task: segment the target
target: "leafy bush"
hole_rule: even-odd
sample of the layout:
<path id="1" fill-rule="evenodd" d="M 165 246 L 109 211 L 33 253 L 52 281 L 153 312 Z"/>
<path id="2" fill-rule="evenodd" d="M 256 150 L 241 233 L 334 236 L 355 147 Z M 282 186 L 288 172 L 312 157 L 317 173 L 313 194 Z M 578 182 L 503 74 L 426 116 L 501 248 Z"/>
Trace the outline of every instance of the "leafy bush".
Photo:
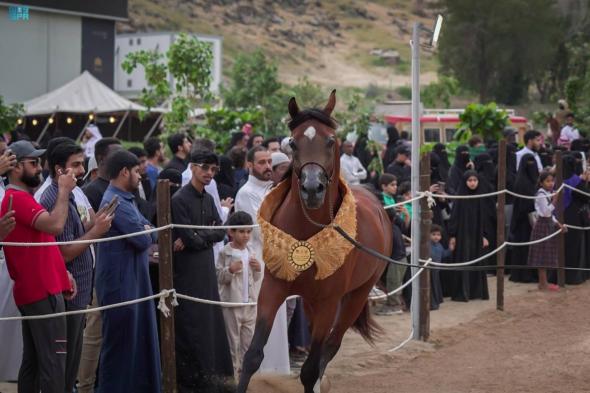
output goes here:
<path id="1" fill-rule="evenodd" d="M 16 126 L 18 119 L 24 115 L 24 108 L 22 104 L 15 103 L 10 105 L 5 105 L 3 98 L 0 94 L 0 133 L 9 132 L 13 130 Z"/>
<path id="2" fill-rule="evenodd" d="M 484 105 L 472 103 L 467 106 L 462 114 L 459 115 L 460 124 L 454 138 L 458 142 L 466 143 L 472 135 L 476 134 L 480 135 L 485 139 L 499 140 L 503 129 L 510 124 L 509 116 L 505 110 L 498 110 L 496 103 L 492 102 Z"/>

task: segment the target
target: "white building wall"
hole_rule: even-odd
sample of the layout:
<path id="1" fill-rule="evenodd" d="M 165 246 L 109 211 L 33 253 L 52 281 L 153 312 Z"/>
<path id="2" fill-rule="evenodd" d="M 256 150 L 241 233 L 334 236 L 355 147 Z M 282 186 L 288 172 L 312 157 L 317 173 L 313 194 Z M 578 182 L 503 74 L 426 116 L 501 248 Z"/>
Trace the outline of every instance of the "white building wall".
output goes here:
<path id="1" fill-rule="evenodd" d="M 157 50 L 161 53 L 166 53 L 177 35 L 174 33 L 138 33 L 136 34 L 125 34 L 117 35 L 115 39 L 115 90 L 122 95 L 129 97 L 136 97 L 139 93 L 146 85 L 145 74 L 142 67 L 138 67 L 133 73 L 128 74 L 120 67 L 127 54 L 141 50 Z M 205 36 L 196 34 L 195 36 L 202 41 L 211 43 L 213 52 L 212 79 L 210 91 L 214 93 L 218 93 L 222 79 L 222 38 L 214 36 Z M 171 85 L 174 81 L 169 77 Z"/>
<path id="2" fill-rule="evenodd" d="M 21 102 L 34 98 L 62 85 L 79 75 L 81 67 L 81 17 L 75 16 L 48 13 L 29 10 L 29 21 L 10 21 L 8 14 L 8 7 L 0 6 L 0 74 L 0 93 L 8 103 Z"/>

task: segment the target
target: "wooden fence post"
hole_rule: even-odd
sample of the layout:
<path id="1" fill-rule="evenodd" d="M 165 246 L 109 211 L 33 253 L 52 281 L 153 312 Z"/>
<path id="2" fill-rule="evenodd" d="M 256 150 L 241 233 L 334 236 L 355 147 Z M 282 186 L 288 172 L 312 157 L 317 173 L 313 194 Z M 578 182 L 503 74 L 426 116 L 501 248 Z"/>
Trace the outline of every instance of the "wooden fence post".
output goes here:
<path id="1" fill-rule="evenodd" d="M 427 269 L 421 273 L 419 278 L 420 298 L 420 311 L 419 338 L 423 341 L 428 341 L 430 330 L 430 303 L 431 297 L 430 270 Z M 427 260 L 430 256 L 430 233 L 432 213 L 428 205 L 427 198 L 421 198 L 420 203 L 420 259 Z M 429 153 L 424 153 L 421 158 L 420 169 L 420 191 L 429 191 L 431 183 L 430 172 L 431 174 L 430 161 L 430 157 Z"/>
<path id="2" fill-rule="evenodd" d="M 166 304 L 170 310 L 170 317 L 160 316 L 161 355 L 161 363 L 163 378 L 162 380 L 164 393 L 177 393 L 176 377 L 175 346 L 174 308 L 171 303 L 171 297 L 166 298 Z M 159 232 L 158 243 L 158 248 L 159 256 L 158 260 L 159 272 L 159 283 L 160 289 L 173 289 L 172 242 L 172 229 L 167 229 Z M 159 227 L 171 224 L 170 191 L 170 184 L 169 180 L 159 180 L 157 186 L 157 214 Z"/>
<path id="3" fill-rule="evenodd" d="M 565 233 L 558 234 L 558 261 L 557 282 L 560 287 L 565 287 L 565 270 L 563 269 L 565 266 Z M 559 188 L 563 183 L 563 161 L 562 152 L 558 150 L 555 153 L 556 168 L 555 189 Z M 564 199 L 563 197 L 564 193 L 563 191 L 558 194 L 557 209 L 557 218 L 560 223 L 564 224 Z"/>
<path id="4" fill-rule="evenodd" d="M 498 268 L 496 274 L 497 281 L 496 306 L 497 310 L 504 311 L 504 272 L 506 249 L 503 248 L 497 252 L 497 264 Z M 502 193 L 497 196 L 497 246 L 499 246 L 505 242 L 505 206 L 506 194 Z M 497 186 L 498 191 L 504 190 L 506 187 L 506 140 L 500 140 L 498 148 L 498 163 Z"/>

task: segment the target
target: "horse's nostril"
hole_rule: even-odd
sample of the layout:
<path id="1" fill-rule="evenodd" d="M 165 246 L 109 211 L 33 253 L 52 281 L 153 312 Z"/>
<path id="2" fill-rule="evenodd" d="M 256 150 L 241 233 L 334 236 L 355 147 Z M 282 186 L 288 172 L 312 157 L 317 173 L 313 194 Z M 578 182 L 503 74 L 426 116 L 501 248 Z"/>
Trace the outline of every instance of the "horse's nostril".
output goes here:
<path id="1" fill-rule="evenodd" d="M 320 182 L 317 188 L 317 192 L 320 193 L 324 191 L 324 185 L 321 183 Z"/>

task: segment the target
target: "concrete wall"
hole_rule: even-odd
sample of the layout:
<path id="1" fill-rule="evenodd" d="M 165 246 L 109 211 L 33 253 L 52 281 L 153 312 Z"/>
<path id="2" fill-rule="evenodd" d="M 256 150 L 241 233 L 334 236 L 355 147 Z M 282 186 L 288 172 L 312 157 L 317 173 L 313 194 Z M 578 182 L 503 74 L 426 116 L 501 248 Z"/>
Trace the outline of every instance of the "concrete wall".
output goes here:
<path id="1" fill-rule="evenodd" d="M 54 89 L 64 84 L 79 75 L 81 71 L 81 17 L 77 16 L 54 14 L 29 10 L 29 21 L 10 21 L 8 14 L 8 8 L 0 5 L 0 93 L 9 103 L 29 100 Z"/>

